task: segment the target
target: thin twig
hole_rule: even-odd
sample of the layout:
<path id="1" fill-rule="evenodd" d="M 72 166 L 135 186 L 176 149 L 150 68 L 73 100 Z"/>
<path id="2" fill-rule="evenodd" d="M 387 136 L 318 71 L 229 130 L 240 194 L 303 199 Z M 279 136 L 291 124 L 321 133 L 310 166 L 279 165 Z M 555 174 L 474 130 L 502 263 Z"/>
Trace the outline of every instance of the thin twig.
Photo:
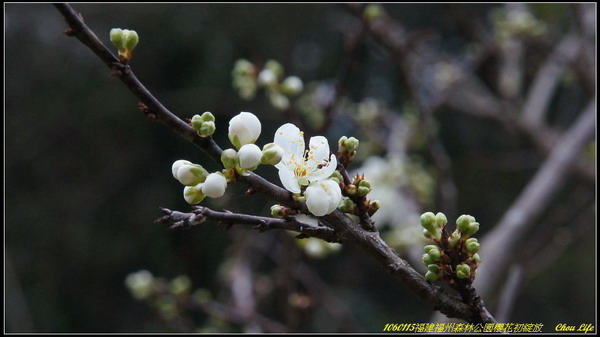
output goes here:
<path id="1" fill-rule="evenodd" d="M 208 220 L 214 222 L 222 223 L 228 225 L 242 224 L 243 225 L 252 225 L 257 230 L 261 232 L 274 229 L 279 229 L 288 230 L 300 233 L 307 237 L 317 237 L 329 242 L 339 242 L 340 240 L 335 231 L 328 227 L 324 226 L 320 226 L 316 227 L 302 222 L 293 217 L 286 219 L 270 218 L 230 212 L 219 212 L 203 206 L 194 206 L 192 212 L 186 213 L 175 211 L 165 208 L 160 209 L 165 215 L 154 222 L 168 225 L 171 230 L 184 229 L 188 229 Z"/>

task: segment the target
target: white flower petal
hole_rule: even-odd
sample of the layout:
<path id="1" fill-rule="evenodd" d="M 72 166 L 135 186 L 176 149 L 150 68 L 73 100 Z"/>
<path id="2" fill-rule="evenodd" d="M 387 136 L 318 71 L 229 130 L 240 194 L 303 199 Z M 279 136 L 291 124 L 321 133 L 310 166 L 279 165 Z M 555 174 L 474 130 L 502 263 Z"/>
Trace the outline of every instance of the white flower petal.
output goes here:
<path id="1" fill-rule="evenodd" d="M 303 134 L 294 124 L 288 123 L 283 125 L 276 131 L 274 139 L 274 143 L 280 146 L 287 153 L 291 156 L 291 155 L 295 156 L 298 161 L 303 157 L 305 148 L 305 144 Z"/>
<path id="2" fill-rule="evenodd" d="M 313 182 L 329 178 L 335 171 L 337 167 L 337 162 L 336 155 L 332 154 L 329 161 L 327 165 L 317 170 L 312 172 L 309 177 L 308 177 L 311 182 Z"/>
<path id="3" fill-rule="evenodd" d="M 322 136 L 311 137 L 309 144 L 308 161 L 313 161 L 317 163 L 317 165 L 325 161 L 329 157 L 330 151 L 327 139 Z"/>
<path id="4" fill-rule="evenodd" d="M 319 183 L 318 183 L 308 186 L 305 192 L 306 202 L 307 207 L 310 213 L 316 216 L 322 216 L 327 215 L 330 207 L 328 201 L 329 197 L 326 191 L 322 187 Z"/>
<path id="5" fill-rule="evenodd" d="M 293 171 L 289 170 L 287 167 L 283 167 L 285 168 L 279 169 L 279 176 L 284 188 L 293 193 L 299 193 L 301 192 L 296 176 L 295 176 Z"/>

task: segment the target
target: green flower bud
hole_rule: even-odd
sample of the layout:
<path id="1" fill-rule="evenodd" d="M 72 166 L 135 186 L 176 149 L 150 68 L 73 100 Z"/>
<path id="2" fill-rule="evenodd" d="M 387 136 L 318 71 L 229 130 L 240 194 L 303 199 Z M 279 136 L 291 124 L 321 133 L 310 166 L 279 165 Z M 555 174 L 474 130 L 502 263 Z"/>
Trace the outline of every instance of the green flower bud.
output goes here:
<path id="1" fill-rule="evenodd" d="M 469 215 L 461 215 L 457 220 L 456 222 L 457 228 L 460 232 L 466 233 L 469 229 L 470 224 L 476 220 L 471 216 Z"/>
<path id="2" fill-rule="evenodd" d="M 274 143 L 269 143 L 263 146 L 262 153 L 261 164 L 268 165 L 275 165 L 279 163 L 283 157 L 284 151 L 280 146 Z"/>
<path id="3" fill-rule="evenodd" d="M 441 212 L 438 212 L 436 215 L 437 223 L 437 227 L 441 229 L 442 228 L 447 224 L 447 219 L 445 215 Z"/>
<path id="4" fill-rule="evenodd" d="M 274 60 L 268 60 L 265 64 L 264 69 L 268 69 L 268 70 L 272 71 L 276 78 L 281 78 L 283 77 L 284 69 L 282 65 L 278 62 Z"/>
<path id="5" fill-rule="evenodd" d="M 437 273 L 429 271 L 427 271 L 427 273 L 425 275 L 426 280 L 429 282 L 434 282 L 439 280 L 440 279 L 440 275 Z"/>
<path id="6" fill-rule="evenodd" d="M 200 130 L 199 128 L 198 133 L 201 137 L 209 137 L 213 135 L 216 129 L 215 123 L 212 121 L 206 121 L 201 124 Z"/>
<path id="7" fill-rule="evenodd" d="M 456 276 L 461 279 L 465 279 L 469 277 L 471 273 L 471 269 L 470 269 L 469 265 L 465 264 L 461 264 L 456 267 Z"/>
<path id="8" fill-rule="evenodd" d="M 286 207 L 281 205 L 276 204 L 270 207 L 272 217 L 278 218 L 282 218 L 287 215 L 287 211 Z"/>
<path id="9" fill-rule="evenodd" d="M 191 281 L 188 276 L 182 275 L 180 275 L 170 281 L 169 285 L 169 289 L 174 295 L 179 296 L 190 292 L 191 288 Z"/>
<path id="10" fill-rule="evenodd" d="M 471 257 L 472 261 L 476 263 L 480 263 L 481 261 L 480 255 L 477 253 L 475 254 Z"/>
<path id="11" fill-rule="evenodd" d="M 343 136 L 339 139 L 338 144 L 338 152 L 343 152 L 352 153 L 356 151 L 359 145 L 359 140 L 353 137 L 347 138 L 349 137 Z"/>
<path id="12" fill-rule="evenodd" d="M 435 215 L 431 212 L 426 212 L 421 215 L 420 220 L 421 226 L 423 227 L 433 234 L 437 232 L 437 226 L 436 228 L 437 219 Z"/>
<path id="13" fill-rule="evenodd" d="M 439 273 L 441 269 L 439 265 L 435 264 L 431 264 L 427 266 L 428 270 L 434 273 L 439 274 Z"/>
<path id="14" fill-rule="evenodd" d="M 468 240 L 467 239 L 466 246 L 466 251 L 469 255 L 473 255 L 477 253 L 478 252 L 480 248 L 480 244 L 476 241 L 468 242 Z"/>
<path id="15" fill-rule="evenodd" d="M 479 229 L 480 224 L 476 222 L 472 222 L 469 226 L 466 232 L 464 233 L 469 236 L 470 236 L 476 233 Z"/>
<path id="16" fill-rule="evenodd" d="M 212 296 L 209 290 L 208 290 L 204 288 L 199 288 L 193 292 L 192 297 L 193 300 L 196 304 L 201 305 L 211 300 Z"/>
<path id="17" fill-rule="evenodd" d="M 201 202 L 206 197 L 202 191 L 202 183 L 199 184 L 195 186 L 186 186 L 184 189 L 183 193 L 185 201 L 189 203 L 190 204 L 197 204 Z"/>
<path id="18" fill-rule="evenodd" d="M 427 265 L 434 264 L 435 264 L 435 262 L 429 254 L 423 254 L 422 259 L 423 264 L 427 266 Z"/>
<path id="19" fill-rule="evenodd" d="M 119 28 L 114 28 L 110 30 L 110 40 L 117 49 L 121 49 L 124 48 L 124 41 L 123 30 Z"/>
<path id="20" fill-rule="evenodd" d="M 237 60 L 233 68 L 232 75 L 235 76 L 249 76 L 254 74 L 255 68 L 253 64 L 247 60 L 245 59 L 240 59 L 238 60 Z"/>
<path id="21" fill-rule="evenodd" d="M 450 236 L 448 239 L 448 242 L 449 246 L 453 248 L 454 247 L 457 245 L 461 238 L 461 234 L 456 229 Z"/>
<path id="22" fill-rule="evenodd" d="M 427 253 L 432 249 L 437 249 L 439 248 L 435 245 L 427 245 L 424 247 L 424 251 Z"/>
<path id="23" fill-rule="evenodd" d="M 303 89 L 303 83 L 301 79 L 295 76 L 290 76 L 285 79 L 282 83 L 280 89 L 281 93 L 282 93 L 289 96 L 295 96 L 301 93 Z"/>
<path id="24" fill-rule="evenodd" d="M 384 11 L 383 7 L 381 5 L 377 4 L 370 4 L 365 7 L 363 14 L 364 19 L 369 22 L 371 22 L 379 18 L 383 15 Z"/>
<path id="25" fill-rule="evenodd" d="M 441 259 L 441 255 L 442 255 L 441 251 L 437 248 L 432 248 L 434 249 L 430 249 L 427 254 L 430 256 L 432 261 L 437 262 Z"/>
<path id="26" fill-rule="evenodd" d="M 377 211 L 381 208 L 381 202 L 378 200 L 371 200 L 369 204 L 370 215 L 374 214 Z"/>
<path id="27" fill-rule="evenodd" d="M 371 185 L 369 181 L 365 180 L 361 180 L 359 183 L 359 187 L 365 187 L 371 189 Z"/>
<path id="28" fill-rule="evenodd" d="M 281 111 L 287 110 L 289 108 L 290 104 L 289 99 L 285 96 L 281 94 L 276 92 L 273 92 L 268 95 L 271 104 L 277 109 Z"/>
<path id="29" fill-rule="evenodd" d="M 354 210 L 356 205 L 355 204 L 351 199 L 347 197 L 343 197 L 339 207 L 338 208 L 343 212 L 348 213 L 352 213 Z"/>
<path id="30" fill-rule="evenodd" d="M 131 51 L 136 47 L 139 42 L 139 37 L 136 31 L 132 30 L 123 30 L 124 40 L 124 47 L 130 51 Z"/>
<path id="31" fill-rule="evenodd" d="M 424 229 L 422 233 L 423 233 L 423 234 L 426 238 L 431 239 L 433 238 L 433 236 L 431 232 L 428 231 L 430 230 Z"/>
<path id="32" fill-rule="evenodd" d="M 355 195 L 357 193 L 357 189 L 356 185 L 352 184 L 348 185 L 347 185 L 345 189 L 347 194 L 350 195 Z"/>
<path id="33" fill-rule="evenodd" d="M 215 117 L 211 112 L 205 111 L 201 116 L 202 120 L 206 122 L 211 121 L 211 122 L 215 122 Z"/>
<path id="34" fill-rule="evenodd" d="M 359 186 L 357 190 L 356 194 L 361 197 L 366 196 L 371 190 L 370 188 L 362 186 Z"/>
<path id="35" fill-rule="evenodd" d="M 139 37 L 137 33 L 132 30 L 113 28 L 110 32 L 110 39 L 113 44 L 118 50 L 119 58 L 121 62 L 125 62 L 131 59 L 133 52 L 133 50 L 139 41 Z"/>
<path id="36" fill-rule="evenodd" d="M 231 148 L 224 150 L 221 154 L 221 161 L 225 169 L 230 169 L 236 166 L 237 158 L 237 151 Z"/>
<path id="37" fill-rule="evenodd" d="M 191 125 L 196 131 L 200 131 L 201 128 L 204 121 L 202 117 L 199 115 L 197 114 L 193 116 L 191 120 Z"/>

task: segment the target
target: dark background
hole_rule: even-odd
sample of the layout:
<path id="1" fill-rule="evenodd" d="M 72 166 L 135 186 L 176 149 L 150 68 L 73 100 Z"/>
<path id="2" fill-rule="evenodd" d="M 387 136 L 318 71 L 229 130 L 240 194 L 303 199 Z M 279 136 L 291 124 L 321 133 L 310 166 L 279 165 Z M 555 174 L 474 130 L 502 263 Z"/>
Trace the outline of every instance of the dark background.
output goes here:
<path id="1" fill-rule="evenodd" d="M 67 27 L 58 11 L 49 4 L 5 4 L 5 315 L 7 332 L 121 332 L 172 331 L 148 306 L 133 299 L 124 284 L 125 275 L 143 268 L 168 279 L 186 273 L 195 285 L 217 291 L 221 285 L 215 275 L 228 254 L 233 235 L 221 226 L 205 226 L 182 232 L 171 232 L 152 221 L 160 216 L 158 206 L 187 210 L 179 185 L 170 175 L 172 161 L 184 158 L 217 170 L 217 165 L 196 148 L 161 125 L 147 120 L 137 109 L 137 101 L 88 48 L 62 33 Z M 113 27 L 136 29 L 141 39 L 131 63 L 137 75 L 165 105 L 183 119 L 210 110 L 217 118 L 217 143 L 227 146 L 226 130 L 228 119 L 241 111 L 252 111 L 262 120 L 264 130 L 258 143 L 267 143 L 277 126 L 285 122 L 284 116 L 271 108 L 262 94 L 250 103 L 239 99 L 231 87 L 231 71 L 234 61 L 243 57 L 253 61 L 280 60 L 288 74 L 298 75 L 306 82 L 333 79 L 343 57 L 343 33 L 356 22 L 341 5 L 148 5 L 117 5 L 83 4 L 75 6 L 102 41 L 109 45 L 108 32 Z M 450 112 L 440 117 L 440 135 L 453 161 L 459 212 L 474 214 L 483 226 L 495 224 L 536 170 L 541 160 L 521 140 L 510 137 L 494 123 Z M 596 302 L 595 235 L 591 228 L 548 266 L 523 285 L 513 316 L 513 322 L 542 323 L 549 332 L 558 323 L 594 323 Z M 386 323 L 427 322 L 432 312 L 430 306 L 393 282 L 370 258 L 346 246 L 341 253 L 322 260 L 307 260 L 334 293 L 346 302 L 361 329 L 377 333 Z M 436 31 L 440 35 L 439 46 L 448 54 L 463 50 L 469 43 L 456 24 L 458 14 L 475 18 L 488 27 L 491 5 L 412 5 L 385 5 L 386 11 L 410 30 Z M 395 108 L 404 104 L 408 97 L 391 73 L 395 69 L 386 50 L 367 38 L 363 65 L 354 72 L 348 86 L 350 97 L 356 101 L 372 96 Z M 242 186 L 229 187 L 225 198 L 202 204 L 267 216 L 271 204 L 261 197 L 244 197 Z M 552 111 L 563 110 L 566 124 L 587 101 L 580 86 L 566 82 L 559 89 Z M 573 19 L 565 5 L 540 5 L 533 10 L 559 35 Z M 333 322 L 318 317 L 307 320 L 301 331 L 337 331 Z M 279 234 L 272 232 L 260 234 L 247 228 L 238 228 L 236 233 L 258 240 L 275 240 Z M 570 198 L 580 195 L 574 183 L 560 193 Z M 274 179 L 275 170 L 260 167 L 258 173 Z M 461 138 L 456 131 L 472 133 L 475 137 Z M 328 136 L 332 144 L 337 134 L 334 129 Z M 265 314 L 278 318 L 279 313 L 264 310 Z M 551 209 L 561 211 L 559 201 Z"/>

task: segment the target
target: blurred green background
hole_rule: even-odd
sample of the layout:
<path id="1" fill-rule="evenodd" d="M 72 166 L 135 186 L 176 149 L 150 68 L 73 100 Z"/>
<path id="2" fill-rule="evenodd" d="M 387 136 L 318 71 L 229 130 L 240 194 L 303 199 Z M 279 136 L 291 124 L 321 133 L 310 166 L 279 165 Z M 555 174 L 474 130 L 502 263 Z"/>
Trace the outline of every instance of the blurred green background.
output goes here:
<path id="1" fill-rule="evenodd" d="M 236 235 L 266 242 L 285 239 L 277 232 L 260 233 L 241 227 L 228 232 L 222 226 L 208 225 L 181 232 L 171 232 L 152 221 L 160 216 L 159 206 L 182 210 L 190 209 L 181 196 L 181 187 L 169 171 L 173 160 L 188 159 L 215 170 L 218 166 L 197 149 L 161 125 L 148 120 L 137 110 L 137 100 L 118 79 L 109 76 L 109 69 L 84 45 L 62 33 L 67 27 L 58 11 L 49 4 L 5 4 L 5 315 L 7 332 L 129 332 L 172 331 L 173 327 L 160 320 L 152 308 L 134 299 L 124 285 L 125 276 L 142 268 L 166 278 L 187 274 L 194 285 L 218 293 L 222 284 L 217 275 Z M 141 38 L 131 64 L 137 76 L 170 109 L 183 119 L 210 110 L 217 118 L 217 143 L 227 147 L 226 129 L 228 120 L 241 111 L 252 111 L 262 120 L 263 131 L 258 143 L 269 143 L 274 130 L 286 121 L 284 115 L 273 109 L 262 95 L 249 102 L 241 100 L 231 87 L 231 70 L 236 59 L 245 58 L 258 63 L 274 58 L 306 82 L 333 80 L 343 59 L 345 34 L 357 24 L 353 16 L 341 5 L 259 4 L 195 5 L 135 4 L 127 5 L 75 4 L 87 24 L 109 46 L 108 31 L 115 27 L 135 29 Z M 522 140 L 513 138 L 492 122 L 449 112 L 440 116 L 440 135 L 452 159 L 458 192 L 458 212 L 475 215 L 483 227 L 494 225 L 535 171 L 541 160 Z M 340 253 L 320 260 L 305 260 L 349 309 L 357 330 L 377 332 L 387 323 L 428 322 L 432 312 L 430 306 L 396 283 L 370 258 L 347 246 Z M 595 238 L 591 222 L 589 231 L 547 268 L 523 286 L 511 321 L 529 323 L 544 323 L 547 330 L 559 323 L 594 323 L 596 315 Z M 468 40 L 456 22 L 459 17 L 470 17 L 489 29 L 491 5 L 412 5 L 385 5 L 386 11 L 410 30 L 440 33 L 439 48 L 450 54 L 467 48 Z M 409 98 L 402 84 L 398 83 L 388 52 L 372 40 L 366 39 L 359 66 L 348 82 L 349 96 L 357 102 L 371 96 L 399 111 Z M 209 206 L 267 216 L 271 204 L 260 196 L 246 197 L 242 186 L 229 187 L 226 198 L 204 202 Z M 563 121 L 570 121 L 587 101 L 583 88 L 567 81 L 559 87 L 560 99 L 553 100 L 553 109 L 564 111 Z M 565 31 L 573 19 L 565 5 L 546 5 L 536 9 L 557 36 Z M 310 317 L 303 320 L 299 331 L 338 331 L 340 327 L 317 308 Z M 574 182 L 560 193 L 568 198 L 593 195 L 593 190 Z M 274 169 L 262 166 L 257 172 L 279 184 Z M 258 308 L 267 315 L 285 321 L 274 308 Z M 341 133 L 335 127 L 328 134 L 331 145 Z M 200 314 L 197 320 L 201 326 L 208 318 Z M 551 209 L 560 212 L 559 202 Z"/>

